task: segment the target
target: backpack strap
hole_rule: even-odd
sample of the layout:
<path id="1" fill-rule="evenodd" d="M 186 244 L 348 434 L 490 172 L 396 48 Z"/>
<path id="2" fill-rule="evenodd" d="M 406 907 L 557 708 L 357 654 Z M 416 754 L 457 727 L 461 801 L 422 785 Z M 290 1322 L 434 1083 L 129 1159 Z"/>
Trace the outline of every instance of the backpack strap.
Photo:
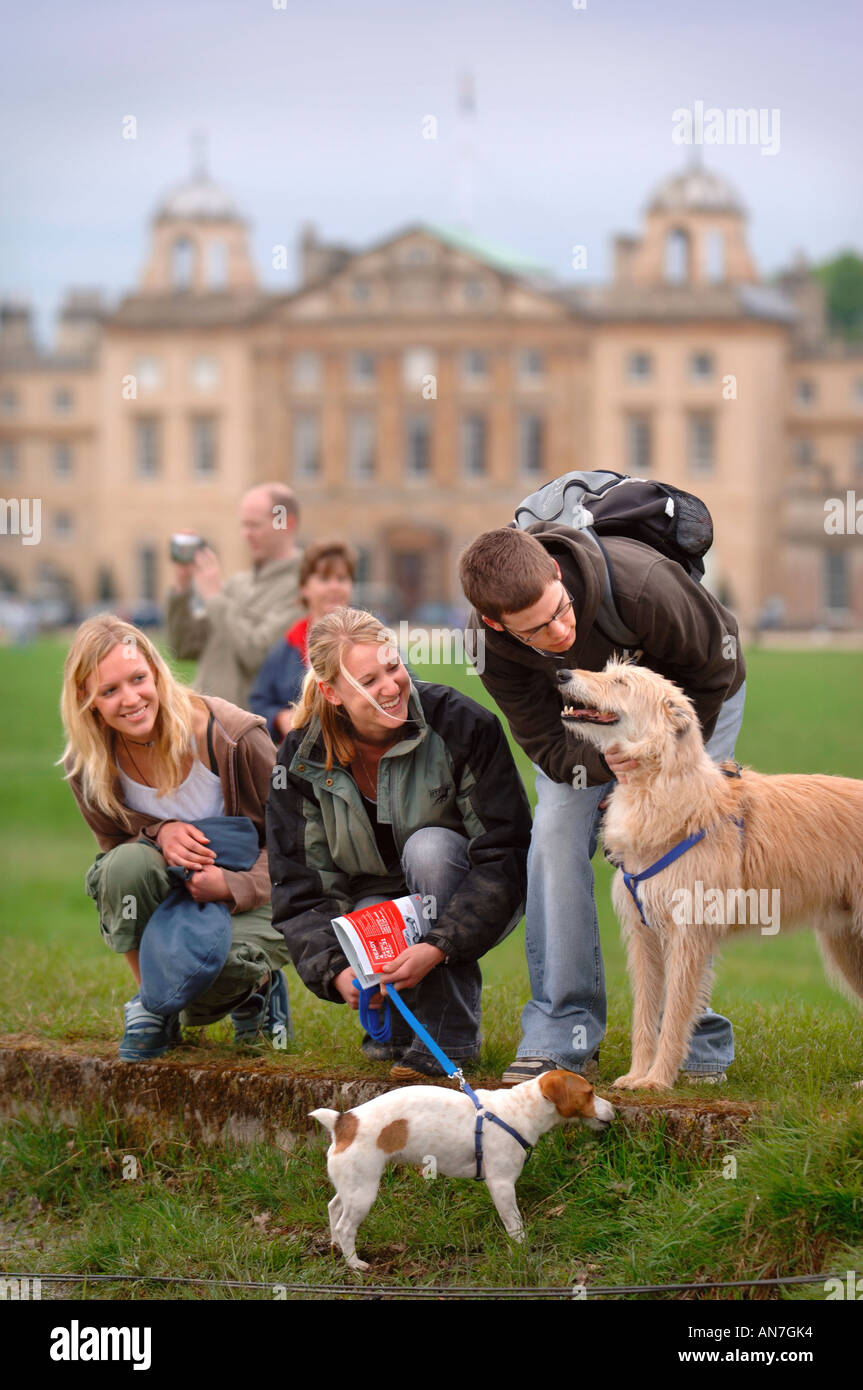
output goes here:
<path id="1" fill-rule="evenodd" d="M 603 636 L 614 645 L 626 648 L 638 647 L 640 643 L 637 634 L 627 627 L 620 616 L 615 603 L 612 586 L 612 570 L 610 560 L 602 543 L 591 528 L 585 528 L 579 532 L 590 541 L 599 553 L 603 563 L 603 591 L 595 624 Z"/>
<path id="2" fill-rule="evenodd" d="M 213 738 L 214 715 L 210 711 L 207 727 L 207 744 L 210 768 L 215 775 L 219 775 L 218 766 L 215 753 Z"/>

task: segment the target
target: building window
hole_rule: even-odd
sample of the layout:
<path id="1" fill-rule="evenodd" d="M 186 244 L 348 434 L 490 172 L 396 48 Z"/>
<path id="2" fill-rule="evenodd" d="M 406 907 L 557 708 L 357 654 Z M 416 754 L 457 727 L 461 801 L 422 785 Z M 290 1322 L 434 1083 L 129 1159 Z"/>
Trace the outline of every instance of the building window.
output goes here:
<path id="1" fill-rule="evenodd" d="M 217 470 L 217 423 L 215 417 L 195 417 L 191 422 L 192 475 L 199 478 L 211 478 Z"/>
<path id="2" fill-rule="evenodd" d="M 354 413 L 348 417 L 348 462 L 349 476 L 352 481 L 363 483 L 370 481 L 375 475 L 375 418 L 369 413 Z"/>
<path id="3" fill-rule="evenodd" d="M 518 363 L 518 369 L 519 379 L 524 383 L 532 383 L 541 380 L 545 373 L 545 360 L 544 355 L 541 351 L 534 349 L 526 349 L 519 352 Z"/>
<path id="4" fill-rule="evenodd" d="M 650 417 L 640 415 L 630 415 L 627 421 L 627 463 L 626 472 L 634 474 L 649 472 L 652 462 L 652 430 Z"/>
<path id="5" fill-rule="evenodd" d="M 364 280 L 354 280 L 351 285 L 351 291 L 352 297 L 355 302 L 362 303 L 367 302 L 371 296 L 371 287 L 368 281 Z"/>
<path id="6" fill-rule="evenodd" d="M 815 383 L 809 379 L 799 379 L 795 385 L 795 399 L 797 404 L 804 407 L 810 406 L 814 403 L 816 395 L 816 390 Z"/>
<path id="7" fill-rule="evenodd" d="M 542 475 L 544 467 L 545 424 L 543 417 L 532 414 L 524 414 L 519 417 L 519 462 L 520 470 L 525 476 L 536 477 Z"/>
<path id="8" fill-rule="evenodd" d="M 12 443 L 8 442 L 4 442 L 0 444 L 0 477 L 9 478 L 16 476 L 18 469 L 17 447 Z"/>
<path id="9" fill-rule="evenodd" d="M 405 387 L 412 390 L 421 390 L 425 384 L 425 379 L 435 375 L 437 368 L 437 356 L 434 350 L 427 348 L 419 347 L 406 350 L 402 356 L 402 380 Z"/>
<path id="10" fill-rule="evenodd" d="M 863 436 L 859 436 L 852 441 L 852 457 L 853 469 L 858 476 L 863 475 Z"/>
<path id="11" fill-rule="evenodd" d="M 53 530 L 55 540 L 63 542 L 68 541 L 74 535 L 74 519 L 70 513 L 63 511 L 55 513 Z"/>
<path id="12" fill-rule="evenodd" d="M 135 470 L 138 478 L 147 479 L 157 476 L 160 466 L 160 423 L 156 418 L 143 417 L 135 420 Z"/>
<path id="13" fill-rule="evenodd" d="M 698 381 L 707 381 L 712 379 L 715 365 L 713 355 L 708 352 L 693 352 L 689 360 L 689 370 L 691 379 Z"/>
<path id="14" fill-rule="evenodd" d="M 228 257 L 226 243 L 222 240 L 217 240 L 210 243 L 208 250 L 208 282 L 210 288 L 218 290 L 226 287 L 228 279 Z"/>
<path id="15" fill-rule="evenodd" d="M 854 402 L 859 406 L 863 406 L 863 377 L 856 379 L 853 384 L 852 393 Z"/>
<path id="16" fill-rule="evenodd" d="M 426 479 L 430 473 L 431 433 L 430 417 L 425 414 L 409 415 L 406 424 L 406 451 L 405 470 L 408 478 L 419 479 Z"/>
<path id="17" fill-rule="evenodd" d="M 708 414 L 691 414 L 688 421 L 688 454 L 689 472 L 696 476 L 707 476 L 715 471 L 715 424 L 713 416 Z"/>
<path id="18" fill-rule="evenodd" d="M 809 468 L 814 464 L 814 448 L 813 441 L 807 437 L 798 437 L 793 440 L 793 462 L 796 467 Z"/>
<path id="19" fill-rule="evenodd" d="M 486 458 L 487 431 L 485 416 L 473 414 L 463 417 L 461 424 L 461 439 L 462 473 L 465 478 L 479 478 L 485 476 L 487 463 Z"/>
<path id="20" fill-rule="evenodd" d="M 138 595 L 142 601 L 155 603 L 158 597 L 157 582 L 157 548 L 151 544 L 144 543 L 139 545 L 137 551 Z"/>
<path id="21" fill-rule="evenodd" d="M 171 276 L 173 287 L 179 290 L 188 289 L 191 285 L 194 271 L 195 249 L 194 244 L 187 238 L 180 238 L 173 245 L 171 255 Z"/>
<path id="22" fill-rule="evenodd" d="M 318 478 L 321 466 L 320 435 L 319 415 L 308 412 L 296 412 L 293 417 L 293 451 L 294 477 L 299 480 L 314 480 Z"/>
<path id="23" fill-rule="evenodd" d="M 690 265 L 691 251 L 689 234 L 685 230 L 678 228 L 670 231 L 667 235 L 665 243 L 665 279 L 671 283 L 687 283 L 690 278 Z"/>
<path id="24" fill-rule="evenodd" d="M 475 278 L 469 278 L 464 283 L 464 297 L 466 302 L 471 303 L 476 303 L 481 301 L 485 298 L 486 292 L 486 287 L 483 280 Z"/>
<path id="25" fill-rule="evenodd" d="M 641 351 L 636 351 L 629 354 L 627 358 L 626 370 L 628 379 L 634 381 L 640 381 L 649 380 L 652 375 L 652 358 L 649 352 Z"/>
<path id="26" fill-rule="evenodd" d="M 218 360 L 208 356 L 195 357 L 190 365 L 190 381 L 195 390 L 206 391 L 212 391 L 218 386 L 220 378 L 220 370 Z"/>
<path id="27" fill-rule="evenodd" d="M 415 246 L 407 249 L 403 257 L 403 263 L 407 265 L 417 265 L 426 264 L 430 261 L 430 256 L 427 248 L 420 246 Z"/>
<path id="28" fill-rule="evenodd" d="M 55 390 L 53 394 L 53 409 L 56 414 L 67 414 L 71 411 L 73 404 L 73 394 L 68 388 L 62 387 Z"/>
<path id="29" fill-rule="evenodd" d="M 307 351 L 302 351 L 294 354 L 293 360 L 292 381 L 294 388 L 298 390 L 313 390 L 319 388 L 321 380 L 321 358 L 317 352 Z"/>
<path id="30" fill-rule="evenodd" d="M 17 393 L 13 390 L 3 390 L 0 394 L 0 413 L 7 416 L 12 416 L 17 413 L 19 402 Z"/>
<path id="31" fill-rule="evenodd" d="M 489 367 L 488 357 L 486 353 L 478 350 L 468 350 L 462 354 L 461 371 L 463 381 L 468 384 L 486 383 L 488 377 Z"/>
<path id="32" fill-rule="evenodd" d="M 366 388 L 374 384 L 376 372 L 376 364 L 374 355 L 366 351 L 356 351 L 351 354 L 350 363 L 350 381 L 353 386 Z"/>
<path id="33" fill-rule="evenodd" d="M 67 478 L 71 476 L 73 469 L 73 450 L 70 444 L 61 442 L 55 445 L 54 452 L 54 473 L 59 478 Z"/>
<path id="34" fill-rule="evenodd" d="M 847 557 L 847 551 L 826 551 L 824 555 L 824 594 L 825 606 L 828 611 L 846 611 L 849 606 L 849 583 Z"/>
<path id="35" fill-rule="evenodd" d="M 723 231 L 715 228 L 708 231 L 706 245 L 706 278 L 713 283 L 718 283 L 723 281 L 725 277 L 725 243 Z"/>
<path id="36" fill-rule="evenodd" d="M 151 357 L 143 357 L 136 360 L 134 367 L 134 375 L 138 390 L 145 392 L 153 391 L 160 387 L 162 378 L 161 364 L 158 359 Z"/>
<path id="37" fill-rule="evenodd" d="M 357 559 L 356 563 L 355 580 L 355 585 L 359 586 L 369 582 L 372 575 L 371 552 L 368 547 L 360 546 L 355 547 Z"/>

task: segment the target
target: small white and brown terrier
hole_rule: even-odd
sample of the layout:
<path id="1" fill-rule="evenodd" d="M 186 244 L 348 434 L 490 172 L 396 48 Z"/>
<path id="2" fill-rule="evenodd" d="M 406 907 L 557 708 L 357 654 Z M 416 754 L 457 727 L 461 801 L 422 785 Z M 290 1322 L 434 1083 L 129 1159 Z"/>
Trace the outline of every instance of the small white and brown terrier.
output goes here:
<path id="1" fill-rule="evenodd" d="M 469 1178 L 476 1176 L 475 1134 L 477 1109 L 468 1094 L 435 1086 L 407 1086 L 387 1093 L 346 1112 L 319 1108 L 309 1113 L 334 1136 L 327 1154 L 328 1173 L 337 1192 L 328 1205 L 332 1244 L 338 1244 L 352 1269 L 366 1271 L 369 1265 L 356 1256 L 356 1231 L 375 1201 L 383 1171 L 389 1162 L 407 1162 L 446 1176 Z M 604 1130 L 614 1118 L 613 1106 L 595 1094 L 593 1086 L 579 1075 L 556 1069 L 509 1089 L 475 1092 L 483 1108 L 496 1114 L 532 1147 L 543 1134 L 564 1121 L 577 1120 L 596 1130 Z M 483 1160 L 482 1175 L 509 1236 L 518 1242 L 524 1239 L 524 1228 L 514 1188 L 528 1155 L 513 1136 L 490 1120 L 485 1122 L 482 1133 Z"/>

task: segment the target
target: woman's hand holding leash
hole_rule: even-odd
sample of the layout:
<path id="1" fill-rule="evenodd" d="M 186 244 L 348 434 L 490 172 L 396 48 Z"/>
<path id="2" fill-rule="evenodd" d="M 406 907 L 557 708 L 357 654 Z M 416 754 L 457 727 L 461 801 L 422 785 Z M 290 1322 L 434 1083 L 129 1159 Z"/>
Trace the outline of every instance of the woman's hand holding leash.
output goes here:
<path id="1" fill-rule="evenodd" d="M 336 989 L 348 1005 L 355 1010 L 359 1008 L 359 991 L 353 982 L 354 976 L 354 971 L 352 967 L 348 967 L 335 977 L 333 983 Z M 369 1008 L 379 1009 L 384 1002 L 382 994 L 378 992 L 369 1000 Z"/>
<path id="2" fill-rule="evenodd" d="M 380 972 L 385 978 L 385 983 L 400 989 L 414 988 L 432 969 L 444 960 L 444 953 L 434 946 L 421 942 L 409 947 L 393 961 L 381 967 Z M 333 983 L 337 991 L 351 1008 L 357 1009 L 359 1004 L 359 992 L 353 983 L 354 971 L 349 966 L 335 977 Z M 380 1009 L 385 999 L 379 991 L 369 1001 L 369 1008 Z"/>

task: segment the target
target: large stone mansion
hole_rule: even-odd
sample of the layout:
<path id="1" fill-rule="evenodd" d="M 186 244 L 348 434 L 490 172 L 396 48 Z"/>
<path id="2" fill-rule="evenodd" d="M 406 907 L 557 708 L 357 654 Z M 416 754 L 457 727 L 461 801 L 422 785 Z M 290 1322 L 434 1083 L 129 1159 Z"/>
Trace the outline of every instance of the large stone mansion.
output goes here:
<path id="1" fill-rule="evenodd" d="M 613 279 L 600 287 L 559 283 L 530 264 L 464 235 L 413 224 L 362 250 L 325 243 L 307 226 L 299 242 L 300 283 L 288 294 L 262 289 L 249 251 L 247 223 L 225 191 L 201 171 L 163 200 L 153 219 L 149 254 L 135 289 L 111 312 L 97 295 L 72 291 L 61 309 L 55 347 L 47 354 L 36 347 L 27 306 L 0 305 L 0 586 L 25 596 L 66 595 L 82 608 L 158 603 L 169 585 L 168 537 L 176 529 L 197 529 L 219 550 L 227 572 L 246 566 L 236 518 L 237 499 L 254 482 L 282 478 L 295 488 L 301 503 L 301 539 L 348 537 L 361 554 L 362 597 L 399 619 L 461 602 L 455 570 L 459 551 L 481 530 L 508 522 L 520 497 L 568 469 L 600 467 L 658 477 L 701 495 L 713 513 L 717 535 L 706 577 L 750 629 L 763 615 L 790 626 L 863 627 L 863 542 L 854 525 L 857 488 L 863 514 L 863 351 L 828 337 L 821 288 L 803 263 L 766 284 L 747 249 L 744 209 L 726 180 L 694 166 L 662 182 L 648 202 L 641 235 L 615 239 Z M 851 525 L 826 524 L 832 500 L 841 499 Z M 38 502 L 39 533 L 21 533 Z"/>

